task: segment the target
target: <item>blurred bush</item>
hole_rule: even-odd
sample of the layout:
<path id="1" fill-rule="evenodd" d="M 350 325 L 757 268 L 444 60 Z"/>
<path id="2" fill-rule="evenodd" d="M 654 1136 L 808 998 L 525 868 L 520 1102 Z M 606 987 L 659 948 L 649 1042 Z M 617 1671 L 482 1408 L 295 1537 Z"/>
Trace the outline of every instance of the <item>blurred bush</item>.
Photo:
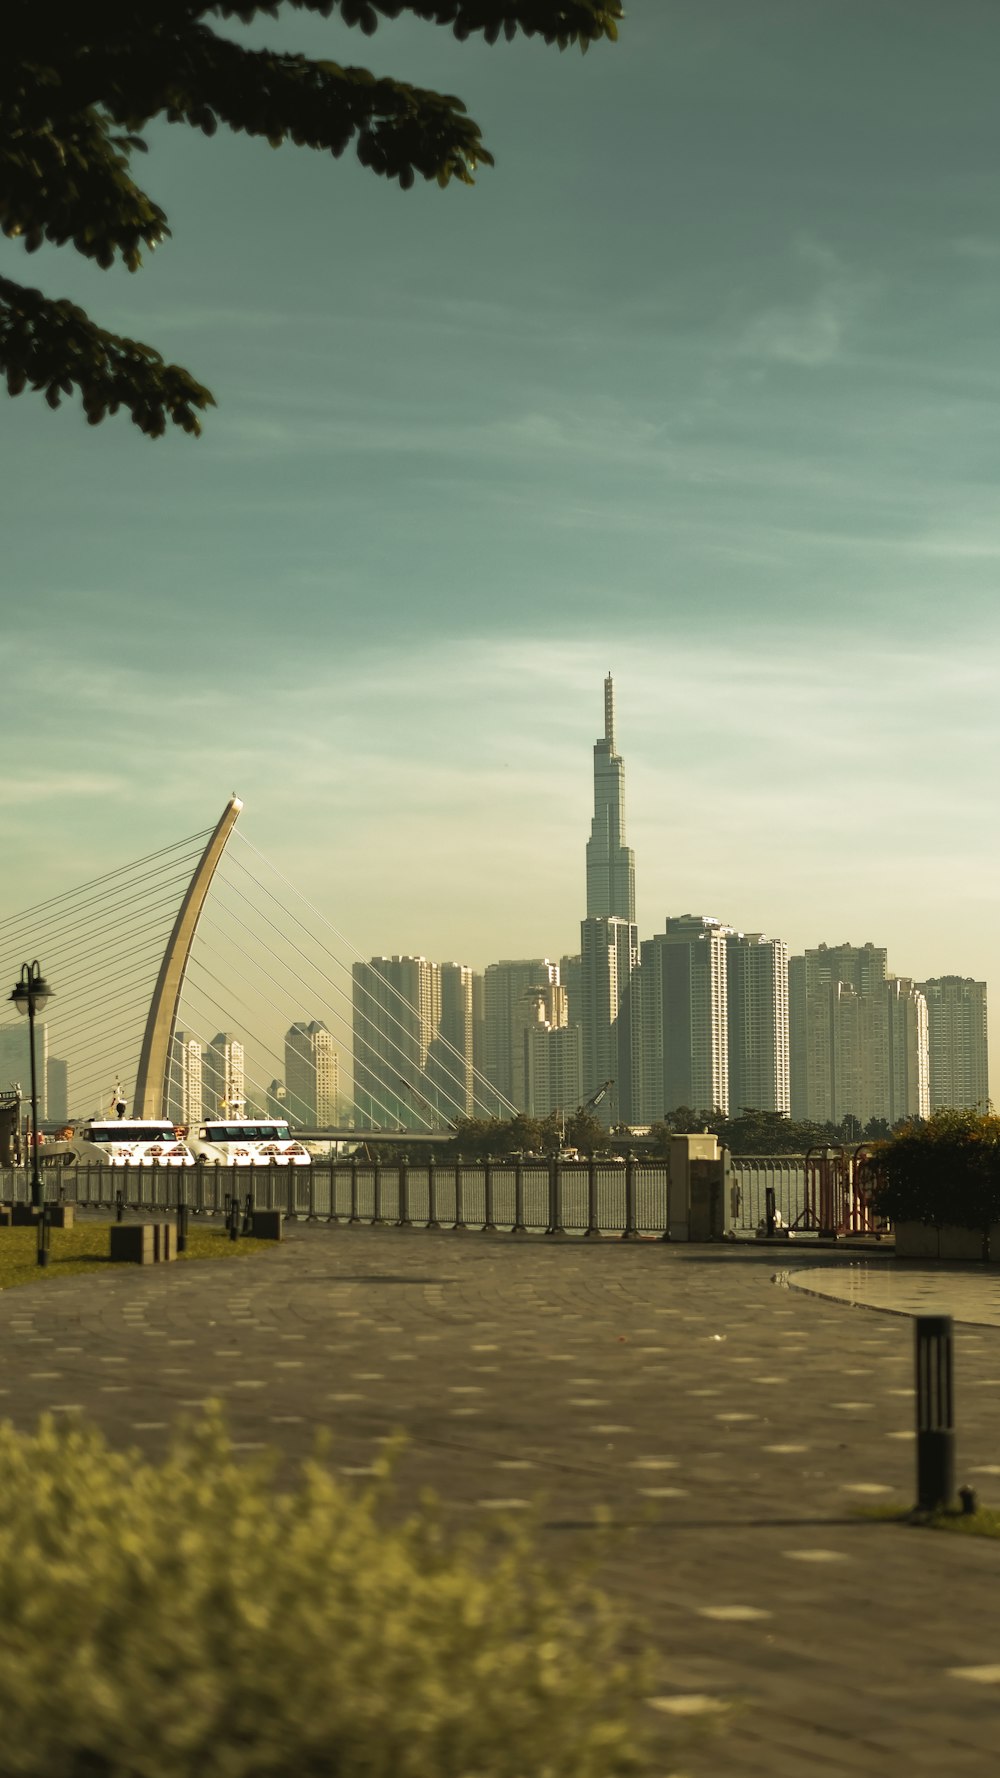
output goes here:
<path id="1" fill-rule="evenodd" d="M 45 1419 L 32 1437 L 0 1424 L 0 1775 L 15 1778 L 615 1778 L 644 1769 L 643 1737 L 635 1708 L 650 1683 L 642 1663 L 622 1657 L 618 1613 L 580 1576 L 555 1578 L 538 1562 L 530 1529 L 445 1538 L 430 1501 L 406 1523 L 389 1523 L 382 1509 L 388 1458 L 371 1488 L 349 1492 L 317 1458 L 304 1466 L 292 1489 L 278 1490 L 270 1461 L 239 1459 L 215 1409 L 176 1440 L 162 1465 L 115 1451 L 94 1431 Z"/>
<path id="2" fill-rule="evenodd" d="M 940 1110 L 925 1121 L 906 1125 L 889 1140 L 874 1146 L 867 1165 L 873 1182 L 873 1202 L 878 1213 L 896 1222 L 913 1221 L 940 1228 L 949 1225 L 985 1231 L 1000 1222 L 1000 1117 L 971 1110 Z"/>

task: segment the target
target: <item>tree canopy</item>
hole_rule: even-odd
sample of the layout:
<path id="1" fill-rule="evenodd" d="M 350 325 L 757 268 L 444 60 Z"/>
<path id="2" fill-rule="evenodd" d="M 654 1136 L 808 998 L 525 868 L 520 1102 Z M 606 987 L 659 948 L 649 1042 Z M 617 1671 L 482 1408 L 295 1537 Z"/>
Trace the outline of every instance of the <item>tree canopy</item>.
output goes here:
<path id="1" fill-rule="evenodd" d="M 45 242 L 70 246 L 105 269 L 119 262 L 132 272 L 170 232 L 166 214 L 132 177 L 133 156 L 148 149 L 140 132 L 157 118 L 214 134 L 219 127 L 265 138 L 274 148 L 288 142 L 340 157 L 352 144 L 362 165 L 408 189 L 416 179 L 472 184 L 477 167 L 494 159 L 460 99 L 331 61 L 245 46 L 215 30 L 208 19 L 246 24 L 293 9 L 334 17 L 370 36 L 383 19 L 407 14 L 451 30 L 461 41 L 478 34 L 489 44 L 524 33 L 563 48 L 616 38 L 622 0 L 141 0 L 93 0 L 84 7 L 67 7 L 63 0 L 7 0 L 0 65 L 0 230 L 33 253 Z M 170 421 L 193 435 L 213 397 L 186 369 L 167 363 L 154 347 L 109 333 L 73 302 L 52 298 L 0 274 L 0 367 L 10 395 L 43 390 L 50 407 L 77 389 L 91 425 L 124 407 L 144 434 L 160 437 Z"/>

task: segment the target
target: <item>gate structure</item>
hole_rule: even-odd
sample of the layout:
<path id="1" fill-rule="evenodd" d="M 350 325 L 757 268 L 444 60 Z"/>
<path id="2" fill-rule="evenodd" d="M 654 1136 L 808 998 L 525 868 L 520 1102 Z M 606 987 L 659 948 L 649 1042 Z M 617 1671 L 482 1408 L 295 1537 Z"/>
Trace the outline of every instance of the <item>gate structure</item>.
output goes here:
<path id="1" fill-rule="evenodd" d="M 859 1147 L 850 1153 L 838 1145 L 823 1145 L 809 1150 L 805 1157 L 804 1206 L 792 1225 L 794 1229 L 811 1231 L 822 1237 L 831 1238 L 878 1234 L 882 1230 L 872 1210 L 867 1163 L 869 1158 L 867 1148 Z"/>

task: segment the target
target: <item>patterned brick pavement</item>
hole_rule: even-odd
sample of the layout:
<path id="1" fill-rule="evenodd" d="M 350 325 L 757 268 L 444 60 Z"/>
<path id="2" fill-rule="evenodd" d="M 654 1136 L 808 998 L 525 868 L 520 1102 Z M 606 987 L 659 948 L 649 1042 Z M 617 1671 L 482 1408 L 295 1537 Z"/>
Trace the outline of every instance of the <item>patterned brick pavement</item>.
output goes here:
<path id="1" fill-rule="evenodd" d="M 595 1506 L 608 1507 L 615 1528 L 601 1580 L 636 1608 L 662 1657 L 657 1722 L 713 1701 L 741 1700 L 729 1733 L 695 1742 L 683 1763 L 693 1778 L 907 1777 L 993 1773 L 1000 1740 L 1000 1544 L 905 1530 L 851 1517 L 858 1504 L 913 1497 L 911 1324 L 904 1318 L 856 1309 L 774 1283 L 781 1260 L 753 1248 L 681 1249 L 650 1243 L 552 1241 L 390 1229 L 294 1227 L 285 1245 L 259 1260 L 95 1274 L 0 1296 L 0 1330 L 7 1355 L 0 1407 L 17 1425 L 32 1426 L 40 1411 L 85 1412 L 116 1442 L 161 1452 L 174 1418 L 213 1396 L 224 1401 L 235 1441 L 247 1450 L 274 1444 L 290 1462 L 308 1453 L 318 1427 L 334 1430 L 333 1462 L 346 1476 L 365 1477 L 384 1440 L 401 1427 L 410 1438 L 397 1475 L 401 1505 L 433 1486 L 452 1520 L 522 1509 L 542 1492 L 547 1552 L 559 1562 L 586 1544 Z M 959 1328 L 957 1370 L 960 1475 L 1000 1501 L 1000 1328 Z M 841 1266 L 840 1257 L 795 1252 L 796 1272 Z M 994 1668 L 994 1682 L 967 1673 Z"/>

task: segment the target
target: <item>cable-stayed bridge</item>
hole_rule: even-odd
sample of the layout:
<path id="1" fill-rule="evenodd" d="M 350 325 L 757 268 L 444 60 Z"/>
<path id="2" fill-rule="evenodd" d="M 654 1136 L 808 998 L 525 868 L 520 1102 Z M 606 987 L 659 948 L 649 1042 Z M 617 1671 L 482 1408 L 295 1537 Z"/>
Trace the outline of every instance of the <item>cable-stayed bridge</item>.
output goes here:
<path id="1" fill-rule="evenodd" d="M 68 1064 L 70 1119 L 107 1111 L 118 1086 L 135 1115 L 194 1121 L 207 1110 L 285 1115 L 327 1137 L 406 1137 L 408 1142 L 446 1140 L 461 1117 L 512 1115 L 515 1109 L 472 1064 L 470 1010 L 467 1042 L 454 1043 L 435 1021 L 435 1007 L 409 1000 L 391 981 L 367 969 L 364 954 L 241 832 L 239 799 L 233 796 L 217 823 L 0 919 L 0 981 L 16 982 L 22 961 L 38 957 L 53 991 L 41 1039 L 40 1071 L 55 1058 Z M 340 1079 L 315 1086 L 299 1107 L 278 1095 L 286 1073 L 285 1032 L 312 1026 L 329 1032 L 322 1068 L 336 1074 L 329 1051 L 336 1053 Z M 0 1016 L 0 1093 L 14 1083 L 17 1026 Z M 350 1064 L 360 1035 L 366 1058 L 363 1100 Z M 201 1080 L 192 1073 L 192 1058 L 200 1058 Z"/>

